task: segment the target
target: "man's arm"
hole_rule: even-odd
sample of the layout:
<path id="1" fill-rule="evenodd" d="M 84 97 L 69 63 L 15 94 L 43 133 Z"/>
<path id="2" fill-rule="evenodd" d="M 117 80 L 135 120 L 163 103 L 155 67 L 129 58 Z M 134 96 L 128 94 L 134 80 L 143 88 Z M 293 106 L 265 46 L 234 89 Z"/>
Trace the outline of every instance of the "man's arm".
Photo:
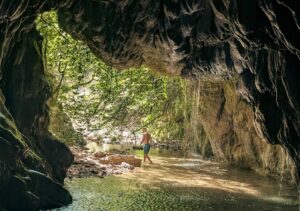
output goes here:
<path id="1" fill-rule="evenodd" d="M 151 135 L 149 133 L 149 142 L 152 146 L 153 144 L 154 143 Z"/>

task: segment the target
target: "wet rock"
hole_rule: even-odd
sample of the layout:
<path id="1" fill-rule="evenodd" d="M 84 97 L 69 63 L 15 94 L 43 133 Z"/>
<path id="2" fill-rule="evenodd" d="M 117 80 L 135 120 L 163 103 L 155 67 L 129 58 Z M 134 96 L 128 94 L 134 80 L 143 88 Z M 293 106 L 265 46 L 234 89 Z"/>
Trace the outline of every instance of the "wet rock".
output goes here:
<path id="1" fill-rule="evenodd" d="M 0 201 L 1 207 L 5 210 L 37 210 L 46 206 L 44 202 L 43 204 L 44 196 L 40 190 L 46 190 L 54 185 L 55 189 L 53 189 L 52 194 L 57 195 L 59 194 L 62 197 L 70 197 L 70 194 L 62 188 L 62 185 L 56 183 L 49 179 L 39 179 L 42 177 L 47 177 L 43 174 L 39 173 L 40 177 L 35 177 L 30 173 L 33 171 L 27 171 L 28 168 L 35 168 L 43 172 L 48 172 L 43 165 L 43 159 L 38 155 L 35 147 L 26 141 L 18 130 L 9 112 L 6 108 L 4 104 L 3 98 L 0 98 L 0 177 Z M 55 204 L 66 204 L 71 202 L 71 200 L 62 201 L 54 197 L 47 207 L 50 208 Z M 45 186 L 40 186 L 44 180 L 49 181 L 43 185 Z"/>
<path id="2" fill-rule="evenodd" d="M 72 197 L 68 191 L 62 187 L 62 185 L 56 182 L 50 178 L 43 174 L 39 173 L 40 172 L 30 170 L 29 175 L 31 179 L 30 188 L 32 192 L 39 196 L 39 209 L 46 209 L 57 208 L 63 206 L 65 206 L 71 203 L 72 203 Z"/>
<path id="3" fill-rule="evenodd" d="M 195 143 L 191 146 L 197 149 L 207 157 L 207 153 L 212 153 L 215 158 L 228 164 L 237 166 L 241 168 L 250 169 L 254 170 L 259 173 L 274 178 L 278 180 L 292 183 L 295 182 L 295 166 L 290 156 L 281 146 L 269 144 L 256 133 L 256 129 L 254 123 L 255 113 L 251 108 L 250 104 L 241 98 L 236 90 L 236 80 L 226 80 L 215 82 L 202 80 L 190 82 L 189 95 L 194 97 L 190 100 L 192 105 L 190 119 L 186 121 L 191 123 L 186 125 L 187 135 L 186 143 Z"/>
<path id="4" fill-rule="evenodd" d="M 110 164 L 121 165 L 122 163 L 126 163 L 136 167 L 141 167 L 141 162 L 142 160 L 135 157 L 136 156 L 130 155 L 111 155 L 109 156 L 108 156 L 104 159 L 100 159 L 99 162 L 103 164 Z"/>
<path id="5" fill-rule="evenodd" d="M 74 160 L 74 156 L 66 145 L 62 143 L 54 137 L 49 135 L 44 138 L 41 145 L 39 145 L 42 152 L 45 158 L 52 168 L 52 178 L 61 183 L 63 183 L 68 167 L 72 164 Z"/>
<path id="6" fill-rule="evenodd" d="M 83 177 L 96 176 L 102 178 L 107 175 L 114 174 L 121 174 L 129 171 L 134 169 L 134 167 L 141 167 L 141 159 L 137 159 L 135 156 L 129 155 L 123 155 L 115 154 L 104 152 L 98 152 L 94 153 L 87 151 L 85 151 L 77 147 L 72 147 L 71 149 L 75 156 L 75 160 L 72 166 L 68 170 L 68 178 L 79 177 Z"/>
<path id="7" fill-rule="evenodd" d="M 14 210 L 18 211 L 25 210 L 38 210 L 40 202 L 40 201 L 39 197 L 27 189 L 27 182 L 23 179 L 21 175 L 15 175 L 10 178 L 6 183 L 1 185 L 1 189 L 6 191 L 5 195 L 0 193 L 1 199 L 1 204 L 5 209 L 3 210 Z"/>
<path id="8" fill-rule="evenodd" d="M 5 87 L 3 87 L 3 93 L 6 98 L 5 104 L 14 119 L 16 125 L 21 133 L 27 137 L 26 141 L 28 145 L 34 148 L 35 152 L 47 162 L 49 174 L 56 180 L 62 183 L 66 173 L 67 167 L 69 167 L 73 160 L 71 152 L 64 144 L 60 142 L 48 132 L 49 120 L 48 106 L 47 106 L 46 102 L 50 96 L 51 91 L 45 75 L 43 62 L 40 56 L 42 51 L 41 46 L 42 39 L 37 31 L 33 28 L 26 33 L 20 33 L 20 35 L 23 39 L 15 42 L 11 50 L 12 62 L 6 64 L 3 72 L 3 76 L 2 80 L 5 81 Z M 36 168 L 33 163 L 32 169 L 41 170 Z"/>

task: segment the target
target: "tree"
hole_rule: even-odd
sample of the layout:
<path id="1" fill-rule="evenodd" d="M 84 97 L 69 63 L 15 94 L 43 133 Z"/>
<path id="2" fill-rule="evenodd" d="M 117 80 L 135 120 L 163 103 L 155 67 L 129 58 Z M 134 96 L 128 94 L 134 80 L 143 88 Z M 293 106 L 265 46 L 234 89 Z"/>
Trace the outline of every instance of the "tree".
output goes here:
<path id="1" fill-rule="evenodd" d="M 182 79 L 169 77 L 155 74 L 145 67 L 135 68 L 120 71 L 109 66 L 94 56 L 88 47 L 80 41 L 76 41 L 58 27 L 56 12 L 49 12 L 41 15 L 37 21 L 37 26 L 44 39 L 44 48 L 46 69 L 53 88 L 53 96 L 50 102 L 51 106 L 58 106 L 70 117 L 72 121 L 79 129 L 91 131 L 98 130 L 104 128 L 127 130 L 134 132 L 145 126 L 152 128 L 153 133 L 162 138 L 182 138 L 183 134 L 183 111 L 184 107 L 183 102 L 185 84 Z"/>

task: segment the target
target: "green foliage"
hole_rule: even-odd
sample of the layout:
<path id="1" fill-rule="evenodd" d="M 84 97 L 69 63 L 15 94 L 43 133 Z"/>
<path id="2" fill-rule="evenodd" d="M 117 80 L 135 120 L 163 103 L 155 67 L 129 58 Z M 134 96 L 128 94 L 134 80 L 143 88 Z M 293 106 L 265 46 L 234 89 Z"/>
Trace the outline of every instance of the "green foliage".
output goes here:
<path id="1" fill-rule="evenodd" d="M 77 145 L 82 146 L 86 144 L 86 143 L 81 133 L 77 131 L 73 128 L 72 122 L 67 113 L 63 111 L 64 110 L 59 107 L 54 105 L 51 108 L 51 123 L 49 127 L 49 130 L 60 140 L 68 145 Z"/>
<path id="2" fill-rule="evenodd" d="M 167 139 L 179 139 L 183 136 L 184 84 L 180 78 L 170 78 L 166 76 L 158 76 L 145 67 L 135 68 L 119 71 L 107 65 L 93 55 L 88 47 L 80 41 L 76 41 L 69 35 L 59 29 L 56 13 L 52 12 L 41 14 L 37 21 L 37 26 L 39 30 L 44 38 L 44 52 L 46 56 L 45 61 L 47 72 L 53 88 L 54 95 L 51 101 L 52 105 L 61 105 L 64 110 L 72 120 L 78 127 L 90 131 L 106 128 L 128 130 L 134 132 L 145 126 L 150 128 L 151 132 L 160 138 Z"/>

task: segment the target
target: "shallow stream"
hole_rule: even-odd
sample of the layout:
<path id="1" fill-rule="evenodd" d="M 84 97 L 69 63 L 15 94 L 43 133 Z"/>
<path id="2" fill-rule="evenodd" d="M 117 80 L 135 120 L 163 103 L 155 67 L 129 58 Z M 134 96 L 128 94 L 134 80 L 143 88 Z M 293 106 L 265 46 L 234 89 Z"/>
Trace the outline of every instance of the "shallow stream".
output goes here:
<path id="1" fill-rule="evenodd" d="M 160 211 L 168 210 L 172 211 L 176 210 L 199 211 L 250 211 L 254 210 L 261 211 L 299 211 L 299 202 L 297 190 L 292 186 L 280 184 L 267 178 L 245 170 L 241 170 L 223 167 L 219 164 L 215 162 L 207 161 L 196 158 L 184 158 L 177 153 L 171 153 L 154 149 L 151 154 L 154 164 L 145 163 L 141 168 L 136 168 L 133 172 L 120 175 L 108 176 L 103 179 L 97 178 L 79 178 L 70 180 L 66 180 L 66 188 L 73 194 L 74 202 L 69 206 L 57 210 L 84 211 L 88 210 L 95 211 L 124 211 L 147 210 Z M 142 151 L 135 151 L 137 156 L 142 157 Z M 94 151 L 100 150 L 96 146 Z"/>

